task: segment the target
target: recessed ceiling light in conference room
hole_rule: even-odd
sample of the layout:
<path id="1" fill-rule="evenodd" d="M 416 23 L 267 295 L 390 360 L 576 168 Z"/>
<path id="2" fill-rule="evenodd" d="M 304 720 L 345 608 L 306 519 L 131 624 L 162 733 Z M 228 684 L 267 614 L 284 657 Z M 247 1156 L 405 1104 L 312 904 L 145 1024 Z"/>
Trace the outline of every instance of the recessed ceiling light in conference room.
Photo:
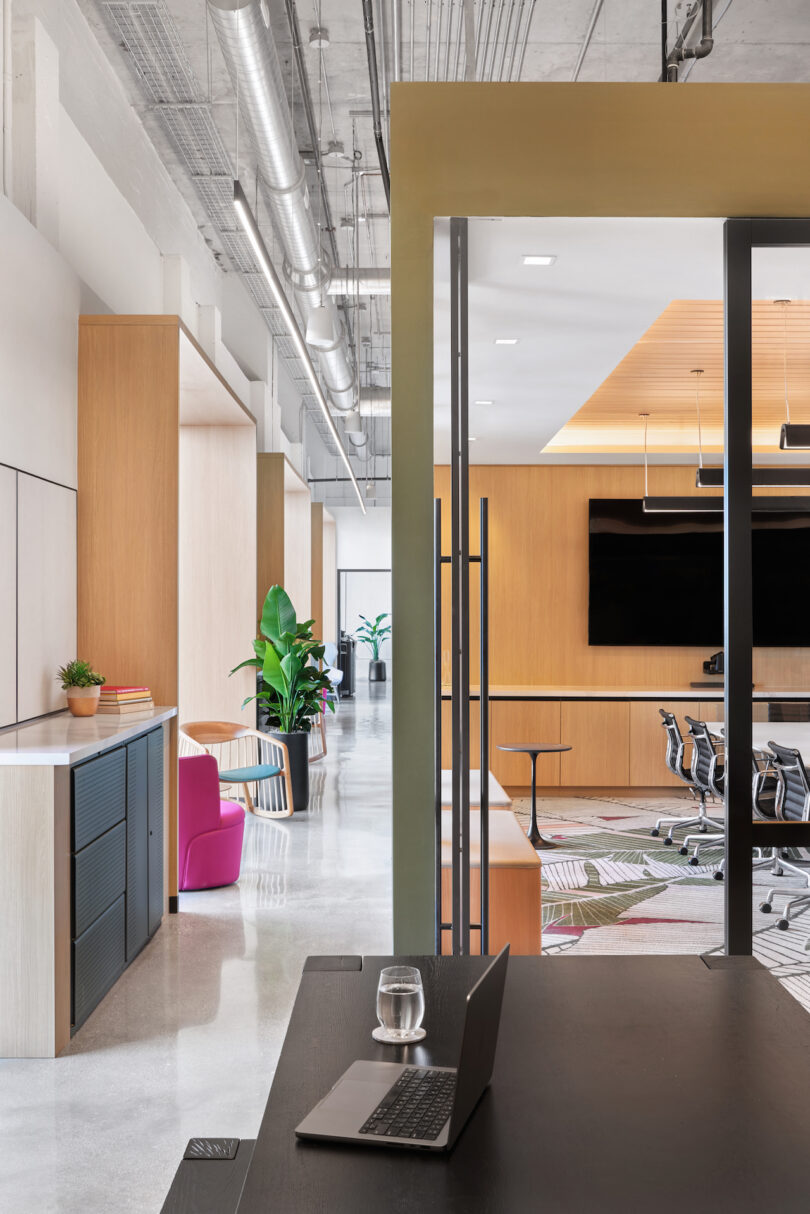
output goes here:
<path id="1" fill-rule="evenodd" d="M 495 402 L 491 400 L 475 400 L 474 405 L 487 406 L 491 405 Z"/>
<path id="2" fill-rule="evenodd" d="M 556 261 L 556 255 L 546 254 L 525 254 L 523 257 L 523 264 L 527 266 L 552 266 Z"/>
<path id="3" fill-rule="evenodd" d="M 514 338 L 496 338 L 494 344 L 499 345 L 514 345 L 518 343 L 518 339 Z"/>

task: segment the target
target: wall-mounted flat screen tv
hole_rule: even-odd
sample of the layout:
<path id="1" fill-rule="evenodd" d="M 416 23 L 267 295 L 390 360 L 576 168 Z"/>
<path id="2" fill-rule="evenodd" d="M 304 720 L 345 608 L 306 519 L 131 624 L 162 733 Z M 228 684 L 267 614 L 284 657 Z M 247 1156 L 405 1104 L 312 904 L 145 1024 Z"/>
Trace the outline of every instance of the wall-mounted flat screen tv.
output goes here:
<path id="1" fill-rule="evenodd" d="M 712 650 L 723 646 L 723 516 L 719 513 L 644 513 L 641 499 L 591 499 L 589 503 L 589 591 L 588 632 L 590 645 L 655 646 L 696 646 Z M 810 514 L 754 513 L 752 518 L 753 596 L 754 645 L 761 647 L 810 647 Z"/>

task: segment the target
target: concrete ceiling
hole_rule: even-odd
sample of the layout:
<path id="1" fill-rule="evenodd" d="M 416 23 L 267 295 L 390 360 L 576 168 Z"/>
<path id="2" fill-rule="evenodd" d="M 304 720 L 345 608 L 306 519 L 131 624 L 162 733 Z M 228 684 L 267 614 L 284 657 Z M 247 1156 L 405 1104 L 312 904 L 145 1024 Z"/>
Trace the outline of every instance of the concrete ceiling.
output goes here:
<path id="1" fill-rule="evenodd" d="M 341 261 L 386 267 L 389 259 L 389 223 L 379 176 L 363 178 L 357 251 L 351 191 L 353 167 L 376 171 L 361 0 L 295 0 L 322 151 L 333 141 L 343 144 L 344 159 L 326 160 L 325 174 Z M 660 70 L 660 7 L 657 0 L 566 0 L 476 0 L 475 9 L 491 36 L 485 76 L 516 78 L 520 47 L 513 58 L 512 45 L 526 33 L 526 20 L 531 15 L 520 79 L 534 81 L 570 80 L 582 53 L 595 7 L 600 11 L 578 73 L 581 80 L 640 81 L 657 80 Z M 566 254 L 554 271 L 558 283 L 571 273 L 570 296 L 559 302 L 553 319 L 555 336 L 570 325 L 569 348 L 579 348 L 585 331 L 592 335 L 586 372 L 573 364 L 554 387 L 540 390 L 544 418 L 532 432 L 529 445 L 539 447 L 567 417 L 585 402 L 588 383 L 595 387 L 672 298 L 718 297 L 707 284 L 684 284 L 664 252 L 665 239 L 651 232 L 640 239 L 658 269 L 667 268 L 675 278 L 665 299 L 657 282 L 640 283 L 637 297 L 597 327 L 598 295 L 585 299 L 586 264 L 574 273 L 576 237 L 570 230 L 546 234 Z M 810 4 L 805 0 L 715 0 L 715 46 L 710 58 L 690 65 L 687 79 L 706 81 L 807 81 L 810 77 Z M 455 79 L 463 70 L 463 56 L 456 54 L 463 0 L 402 0 L 401 79 Z M 236 162 L 236 127 L 233 89 L 207 18 L 205 0 L 159 0 L 170 15 L 232 162 Z M 226 254 L 184 166 L 153 109 L 147 105 L 128 61 L 109 26 L 103 0 L 78 1 L 219 262 L 228 268 Z M 386 297 L 377 297 L 353 316 L 362 383 L 388 386 L 390 370 L 390 310 Z M 288 78 L 299 146 L 306 157 L 311 141 L 304 121 L 283 0 L 265 0 Z M 486 255 L 477 247 L 482 273 L 480 291 L 501 299 L 503 320 L 521 318 L 520 296 L 508 304 L 509 277 L 487 285 Z M 389 81 L 393 71 L 390 0 L 374 0 L 379 42 L 386 49 L 381 78 Z M 242 133 L 238 169 L 243 183 L 255 180 L 255 154 Z M 670 0 L 669 42 L 673 41 L 688 15 L 688 0 Z M 389 450 L 390 426 L 384 419 L 375 423 L 374 445 L 379 452 Z M 328 30 L 329 45 L 321 51 L 309 45 L 309 30 L 318 24 Z M 715 245 L 709 230 L 687 232 L 673 230 L 672 237 Z M 482 358 L 480 370 L 494 371 L 499 362 Z M 624 234 L 628 250 L 639 236 Z M 525 345 L 512 365 L 523 365 Z"/>

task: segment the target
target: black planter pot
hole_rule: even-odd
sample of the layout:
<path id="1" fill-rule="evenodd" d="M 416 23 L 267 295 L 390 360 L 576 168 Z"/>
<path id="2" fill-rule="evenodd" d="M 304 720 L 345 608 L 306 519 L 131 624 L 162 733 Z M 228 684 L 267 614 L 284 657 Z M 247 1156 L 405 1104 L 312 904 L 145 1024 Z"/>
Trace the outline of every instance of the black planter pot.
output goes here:
<path id="1" fill-rule="evenodd" d="M 293 807 L 294 811 L 307 811 L 309 801 L 309 747 L 308 734 L 304 732 L 285 733 L 280 731 L 268 730 L 269 735 L 285 744 L 288 750 L 290 766 L 290 774 L 292 786 Z"/>
<path id="2" fill-rule="evenodd" d="M 386 681 L 386 663 L 382 660 L 369 662 L 369 682 L 382 682 Z"/>

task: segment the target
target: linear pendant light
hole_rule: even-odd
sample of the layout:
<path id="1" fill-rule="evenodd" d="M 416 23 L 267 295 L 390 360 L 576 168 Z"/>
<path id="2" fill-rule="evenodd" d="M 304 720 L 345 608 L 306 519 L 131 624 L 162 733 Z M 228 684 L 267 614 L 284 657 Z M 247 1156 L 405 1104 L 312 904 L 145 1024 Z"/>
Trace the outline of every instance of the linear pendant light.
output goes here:
<path id="1" fill-rule="evenodd" d="M 722 513 L 724 505 L 724 496 L 717 495 L 712 497 L 646 497 L 643 502 L 643 513 Z M 755 512 L 780 513 L 810 513 L 810 496 L 785 497 L 764 497 L 752 498 L 752 508 Z"/>
<path id="2" fill-rule="evenodd" d="M 325 420 L 341 457 L 348 472 L 362 512 L 366 515 L 366 508 L 356 476 L 333 419 L 310 354 L 302 336 L 296 319 L 271 260 L 255 219 L 239 182 L 235 179 L 233 203 L 235 210 L 273 294 L 275 300 L 284 317 L 289 335 L 302 362 Z"/>
<path id="3" fill-rule="evenodd" d="M 765 467 L 752 469 L 752 486 L 776 488 L 810 487 L 810 468 Z M 697 472 L 696 482 L 697 488 L 724 488 L 724 468 L 720 466 L 699 468 Z"/>

